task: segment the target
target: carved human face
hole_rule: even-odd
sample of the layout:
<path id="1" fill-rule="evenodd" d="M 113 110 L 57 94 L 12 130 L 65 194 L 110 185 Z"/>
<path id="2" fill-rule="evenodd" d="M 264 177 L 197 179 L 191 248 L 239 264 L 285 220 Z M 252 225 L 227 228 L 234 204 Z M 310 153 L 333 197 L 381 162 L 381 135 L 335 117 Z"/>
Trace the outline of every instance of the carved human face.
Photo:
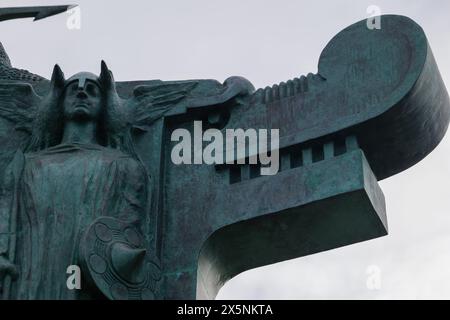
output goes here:
<path id="1" fill-rule="evenodd" d="M 65 91 L 63 103 L 65 120 L 84 121 L 88 121 L 97 120 L 100 115 L 102 106 L 101 99 L 101 91 L 97 84 L 93 81 L 88 80 L 83 87 L 76 81 L 68 85 Z"/>

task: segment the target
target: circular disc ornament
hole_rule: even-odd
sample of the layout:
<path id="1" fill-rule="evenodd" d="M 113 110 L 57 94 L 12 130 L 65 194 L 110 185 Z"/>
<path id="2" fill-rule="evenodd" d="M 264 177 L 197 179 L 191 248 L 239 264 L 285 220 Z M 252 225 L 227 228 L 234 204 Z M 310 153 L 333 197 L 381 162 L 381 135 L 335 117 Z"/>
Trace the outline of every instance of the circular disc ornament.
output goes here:
<path id="1" fill-rule="evenodd" d="M 149 300 L 160 299 L 159 284 L 161 277 L 160 263 L 152 253 L 147 251 L 144 239 L 140 233 L 133 225 L 111 217 L 100 217 L 89 226 L 80 244 L 81 257 L 85 267 L 92 281 L 106 297 L 112 300 Z"/>

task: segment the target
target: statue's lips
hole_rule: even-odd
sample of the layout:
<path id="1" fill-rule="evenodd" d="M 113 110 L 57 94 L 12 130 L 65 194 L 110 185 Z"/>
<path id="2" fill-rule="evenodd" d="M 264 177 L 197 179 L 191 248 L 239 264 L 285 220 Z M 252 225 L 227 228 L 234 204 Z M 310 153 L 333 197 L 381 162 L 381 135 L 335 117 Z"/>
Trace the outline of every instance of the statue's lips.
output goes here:
<path id="1" fill-rule="evenodd" d="M 87 104 L 83 103 L 78 103 L 76 104 L 75 104 L 74 108 L 75 110 L 80 109 L 84 109 L 89 110 L 90 108 L 91 107 Z"/>

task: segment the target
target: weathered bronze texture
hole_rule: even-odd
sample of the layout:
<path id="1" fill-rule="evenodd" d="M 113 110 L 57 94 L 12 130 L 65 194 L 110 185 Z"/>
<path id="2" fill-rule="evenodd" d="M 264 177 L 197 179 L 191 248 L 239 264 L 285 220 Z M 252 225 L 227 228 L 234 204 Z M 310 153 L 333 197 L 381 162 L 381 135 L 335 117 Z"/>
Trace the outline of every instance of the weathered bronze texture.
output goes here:
<path id="1" fill-rule="evenodd" d="M 213 80 L 116 82 L 103 61 L 100 76 L 84 72 L 66 80 L 60 68 L 56 65 L 51 80 L 12 67 L 4 49 L 0 45 L 0 183 L 0 275 L 3 279 L 3 298 L 16 299 L 212 299 L 226 281 L 246 270 L 387 235 L 387 225 L 384 196 L 377 182 L 413 166 L 433 150 L 445 135 L 450 117 L 449 98 L 423 30 L 409 18 L 393 15 L 381 16 L 382 29 L 369 30 L 364 19 L 341 31 L 330 41 L 320 56 L 318 72 L 255 91 L 250 82 L 240 77 L 231 77 L 223 83 Z M 202 121 L 210 129 L 279 129 L 281 172 L 273 176 L 260 176 L 257 164 L 174 165 L 169 154 L 175 143 L 170 138 L 173 131 L 181 127 L 193 132 L 195 121 Z M 80 290 L 68 290 L 65 286 L 67 265 L 80 265 L 86 285 Z"/>

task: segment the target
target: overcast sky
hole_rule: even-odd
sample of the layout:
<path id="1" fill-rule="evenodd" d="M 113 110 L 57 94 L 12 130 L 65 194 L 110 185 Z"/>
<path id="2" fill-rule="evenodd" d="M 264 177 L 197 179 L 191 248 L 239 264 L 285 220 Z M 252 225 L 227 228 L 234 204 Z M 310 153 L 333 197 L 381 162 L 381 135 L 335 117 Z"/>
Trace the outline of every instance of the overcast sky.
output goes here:
<path id="1" fill-rule="evenodd" d="M 349 25 L 367 17 L 366 9 L 370 5 L 378 5 L 384 13 L 393 13 L 409 16 L 424 28 L 447 87 L 450 83 L 450 0 L 419 1 L 363 1 L 279 0 L 275 1 L 253 0 L 249 1 L 237 0 L 218 1 L 214 0 L 166 0 L 162 1 L 144 0 L 112 1 L 101 0 L 55 1 L 2 1 L 1 6 L 39 5 L 77 3 L 81 6 L 81 30 L 68 30 L 66 26 L 68 15 L 64 14 L 34 23 L 29 20 L 20 20 L 0 23 L 0 37 L 15 67 L 24 68 L 48 78 L 55 62 L 59 63 L 67 76 L 83 70 L 99 72 L 100 60 L 105 59 L 114 73 L 116 80 L 213 78 L 222 81 L 232 75 L 243 75 L 257 87 L 278 83 L 309 72 L 317 72 L 318 57 L 326 44 L 337 32 Z M 249 271 L 238 276 L 225 285 L 219 294 L 220 299 L 318 299 L 422 298 L 450 298 L 450 140 L 448 134 L 435 151 L 424 160 L 412 168 L 380 183 L 386 198 L 390 234 L 382 238 Z M 380 271 L 381 288 L 372 291 L 366 284 L 371 265 Z"/>

